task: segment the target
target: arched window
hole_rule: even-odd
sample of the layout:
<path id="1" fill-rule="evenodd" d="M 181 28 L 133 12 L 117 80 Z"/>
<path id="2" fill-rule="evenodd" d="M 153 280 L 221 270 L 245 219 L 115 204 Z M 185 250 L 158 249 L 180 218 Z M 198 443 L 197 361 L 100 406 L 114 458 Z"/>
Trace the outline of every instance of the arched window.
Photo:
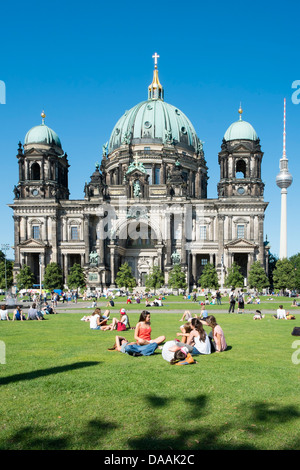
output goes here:
<path id="1" fill-rule="evenodd" d="M 33 163 L 31 167 L 31 180 L 40 180 L 40 165 L 37 163 Z"/>
<path id="2" fill-rule="evenodd" d="M 247 177 L 246 176 L 246 162 L 243 160 L 238 160 L 236 164 L 236 178 L 240 178 L 239 179 Z"/>
<path id="3" fill-rule="evenodd" d="M 126 248 L 153 248 L 157 243 L 156 234 L 152 231 L 150 226 L 145 224 L 141 223 L 132 222 L 128 227 L 128 237 L 126 243 Z"/>

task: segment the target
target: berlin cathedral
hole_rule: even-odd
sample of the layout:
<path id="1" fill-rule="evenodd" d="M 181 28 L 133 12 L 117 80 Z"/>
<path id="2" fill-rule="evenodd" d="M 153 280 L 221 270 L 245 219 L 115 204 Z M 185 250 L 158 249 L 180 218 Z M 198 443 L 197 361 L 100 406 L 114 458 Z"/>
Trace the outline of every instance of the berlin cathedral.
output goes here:
<path id="1" fill-rule="evenodd" d="M 169 272 L 177 262 L 184 269 L 189 287 L 196 286 L 203 269 L 208 262 L 216 267 L 221 287 L 230 266 L 235 262 L 240 266 L 246 285 L 251 264 L 258 260 L 267 272 L 268 266 L 268 248 L 264 240 L 264 216 L 268 203 L 264 201 L 264 184 L 261 177 L 262 153 L 259 139 L 252 125 L 242 119 L 242 111 L 240 107 L 238 120 L 230 125 L 223 137 L 218 158 L 220 170 L 217 198 L 207 199 L 208 169 L 203 146 L 190 120 L 179 108 L 164 101 L 164 90 L 159 79 L 157 61 L 158 56 L 155 52 L 153 79 L 148 88 L 148 98 L 124 113 L 115 125 L 108 141 L 102 148 L 102 160 L 83 187 L 83 199 L 71 200 L 68 185 L 69 164 L 67 155 L 57 134 L 45 124 L 45 116 L 42 112 L 42 123 L 28 130 L 23 145 L 20 141 L 17 155 L 19 171 L 18 180 L 14 188 L 13 212 L 14 228 L 14 277 L 24 265 L 29 265 L 37 283 L 42 283 L 46 265 L 53 261 L 61 266 L 66 287 L 69 270 L 76 263 L 81 265 L 86 274 L 88 288 L 102 290 L 107 287 L 114 287 L 118 269 L 125 261 L 129 264 L 138 286 L 144 287 L 146 278 L 154 266 L 158 266 L 164 275 L 167 287 Z"/>

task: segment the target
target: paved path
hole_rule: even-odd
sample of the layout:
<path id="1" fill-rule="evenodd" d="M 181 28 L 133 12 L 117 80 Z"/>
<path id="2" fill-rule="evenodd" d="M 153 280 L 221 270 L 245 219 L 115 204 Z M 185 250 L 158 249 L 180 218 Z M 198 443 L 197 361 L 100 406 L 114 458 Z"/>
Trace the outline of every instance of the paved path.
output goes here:
<path id="1" fill-rule="evenodd" d="M 159 313 L 164 314 L 171 313 L 175 313 L 182 315 L 185 310 L 189 310 L 193 313 L 200 313 L 201 307 L 198 303 L 188 303 L 177 301 L 179 302 L 165 302 L 169 309 L 165 309 L 162 307 L 145 307 L 144 303 L 135 306 L 137 307 L 128 309 L 128 313 L 139 313 L 143 310 L 146 309 L 153 313 Z M 56 310 L 59 312 L 81 311 L 88 312 L 93 310 L 91 301 L 77 302 L 77 304 L 72 302 L 70 304 L 59 302 Z M 254 314 L 256 310 L 262 309 L 264 314 L 276 314 L 276 304 L 274 303 L 274 309 L 266 309 L 259 306 L 261 305 L 255 305 L 251 306 L 251 309 L 245 309 L 245 314 Z M 222 305 L 226 305 L 226 309 L 218 309 L 217 306 L 209 306 L 208 310 L 209 314 L 228 314 L 227 304 Z M 126 300 L 123 302 L 117 301 L 114 308 L 111 308 L 111 313 L 117 315 L 121 307 L 126 308 Z M 101 299 L 97 301 L 97 306 L 103 310 L 110 307 L 106 307 L 107 301 Z M 300 308 L 286 307 L 286 310 L 296 315 L 300 313 Z M 27 310 L 30 306 L 32 302 L 24 301 L 17 302 L 22 305 L 23 310 Z M 177 304 L 183 304 L 178 308 L 172 309 L 172 303 Z M 15 308 L 8 305 L 8 311 Z M 234 313 L 237 314 L 237 305 Z M 0 304 L 4 304 L 6 302 L 0 302 Z M 48 304 L 52 304 L 49 300 Z"/>

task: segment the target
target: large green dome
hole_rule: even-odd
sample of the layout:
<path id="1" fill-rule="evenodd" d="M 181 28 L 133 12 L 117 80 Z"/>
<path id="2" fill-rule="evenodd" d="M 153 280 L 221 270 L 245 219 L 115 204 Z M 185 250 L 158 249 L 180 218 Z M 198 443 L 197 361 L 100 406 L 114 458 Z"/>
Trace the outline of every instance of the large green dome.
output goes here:
<path id="1" fill-rule="evenodd" d="M 192 124 L 185 114 L 180 110 L 174 106 L 167 103 L 160 99 L 152 99 L 142 102 L 125 112 L 123 116 L 117 122 L 113 130 L 109 141 L 108 152 L 110 153 L 124 143 L 138 144 L 141 143 L 147 144 L 156 143 L 181 143 L 183 146 L 192 147 L 196 152 L 199 140 Z"/>
<path id="2" fill-rule="evenodd" d="M 30 129 L 27 133 L 25 137 L 24 145 L 39 144 L 54 145 L 61 148 L 61 142 L 57 134 L 50 128 L 44 124 L 44 117 L 42 123 L 42 124 L 36 126 Z"/>
<path id="3" fill-rule="evenodd" d="M 241 116 L 242 112 L 242 110 L 240 107 L 239 111 L 240 115 L 240 119 L 237 121 L 231 124 L 225 133 L 224 137 L 225 141 L 242 140 L 249 140 L 254 141 L 258 140 L 258 137 L 256 132 L 251 124 L 246 121 L 243 121 Z"/>

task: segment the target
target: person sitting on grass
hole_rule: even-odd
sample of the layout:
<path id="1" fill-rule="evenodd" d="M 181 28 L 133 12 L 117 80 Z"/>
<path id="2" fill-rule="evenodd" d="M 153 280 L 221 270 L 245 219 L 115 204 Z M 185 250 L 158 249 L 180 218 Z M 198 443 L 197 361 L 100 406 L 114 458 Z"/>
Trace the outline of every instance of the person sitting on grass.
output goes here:
<path id="1" fill-rule="evenodd" d="M 110 325 L 106 325 L 103 329 L 104 331 L 117 329 L 117 331 L 124 331 L 128 328 L 130 328 L 129 318 L 124 308 L 120 308 L 120 318 L 118 319 L 114 317 L 111 324 Z"/>
<path id="2" fill-rule="evenodd" d="M 114 307 L 114 303 L 113 299 L 110 299 L 107 304 L 106 307 Z"/>
<path id="3" fill-rule="evenodd" d="M 180 320 L 178 321 L 182 321 L 181 322 L 185 320 L 186 322 L 190 322 L 193 317 L 191 313 L 189 312 L 191 311 L 186 310 L 183 314 Z"/>
<path id="4" fill-rule="evenodd" d="M 14 320 L 21 321 L 26 320 L 26 318 L 23 314 L 22 310 L 21 310 L 20 306 L 17 306 L 13 314 L 13 322 Z"/>
<path id="5" fill-rule="evenodd" d="M 54 310 L 54 308 L 50 306 L 46 301 L 45 304 L 45 305 L 42 310 L 43 314 L 54 314 L 58 313 Z"/>
<path id="6" fill-rule="evenodd" d="M 212 341 L 212 343 L 216 352 L 221 352 L 226 350 L 227 346 L 223 330 L 222 329 L 217 323 L 216 318 L 212 315 L 211 315 L 207 317 L 205 321 L 204 320 L 200 320 L 203 324 L 211 327 L 212 331 L 209 335 Z"/>
<path id="7" fill-rule="evenodd" d="M 254 316 L 253 317 L 254 320 L 260 320 L 264 318 L 265 316 L 261 314 L 261 311 L 260 310 L 256 310 L 256 312 Z"/>
<path id="8" fill-rule="evenodd" d="M 182 337 L 181 342 L 185 344 L 187 342 L 187 338 L 188 338 L 190 333 L 192 329 L 191 327 L 191 323 L 189 322 L 188 322 L 185 324 L 180 326 L 181 333 L 177 333 L 177 336 L 181 336 Z"/>
<path id="9" fill-rule="evenodd" d="M 150 324 L 150 312 L 146 310 L 142 311 L 138 322 L 135 328 L 135 339 L 138 345 L 143 345 L 155 342 L 155 343 L 160 344 L 164 342 L 165 340 L 165 336 L 160 336 L 154 339 L 151 339 L 151 332 L 152 330 Z"/>
<path id="10" fill-rule="evenodd" d="M 208 312 L 205 305 L 203 305 L 201 306 L 200 319 L 201 319 L 205 320 L 208 316 Z"/>
<path id="11" fill-rule="evenodd" d="M 287 320 L 286 313 L 285 309 L 283 309 L 283 305 L 279 305 L 279 308 L 277 310 L 277 314 L 272 316 L 274 317 L 272 318 L 279 319 L 283 319 Z"/>
<path id="12" fill-rule="evenodd" d="M 158 344 L 154 342 L 146 345 L 139 345 L 135 342 L 130 342 L 124 337 L 120 336 L 116 336 L 114 345 L 112 348 L 108 348 L 108 350 L 113 350 L 128 354 L 134 356 L 147 356 L 152 355 L 157 348 Z"/>
<path id="13" fill-rule="evenodd" d="M 205 354 L 203 355 L 211 354 L 211 345 L 210 340 L 202 325 L 201 321 L 197 318 L 193 318 L 191 322 L 191 331 L 187 340 L 187 345 L 194 345 L 193 349 L 191 353 L 192 355 L 196 355 Z"/>
<path id="14" fill-rule="evenodd" d="M 6 310 L 6 305 L 1 305 L 0 316 L 0 320 L 5 320 L 10 321 L 10 317 L 9 316 L 7 308 Z"/>
<path id="15" fill-rule="evenodd" d="M 27 316 L 27 320 L 43 320 L 43 316 L 41 312 L 37 310 L 36 305 L 37 304 L 33 303 L 31 308 L 29 308 Z"/>
<path id="16" fill-rule="evenodd" d="M 96 308 L 92 315 L 90 317 L 90 329 L 97 330 L 102 330 L 106 328 L 107 318 L 105 318 L 101 317 L 101 310 L 100 308 Z"/>

